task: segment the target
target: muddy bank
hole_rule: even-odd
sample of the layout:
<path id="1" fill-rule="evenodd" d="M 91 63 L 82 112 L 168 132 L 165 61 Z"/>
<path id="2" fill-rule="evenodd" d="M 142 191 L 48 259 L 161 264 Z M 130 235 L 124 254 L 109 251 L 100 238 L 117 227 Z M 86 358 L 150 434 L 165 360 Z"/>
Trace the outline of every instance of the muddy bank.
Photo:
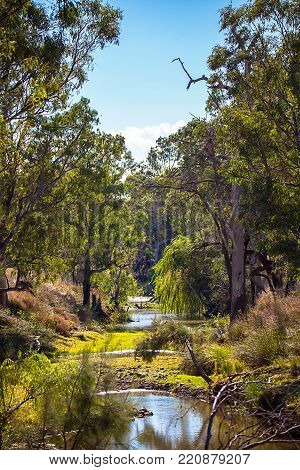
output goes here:
<path id="1" fill-rule="evenodd" d="M 114 378 L 112 386 L 115 391 L 121 391 L 133 389 L 147 390 L 151 391 L 152 390 L 171 393 L 177 397 L 186 398 L 194 398 L 201 399 L 201 401 L 209 402 L 212 398 L 212 392 L 202 387 L 196 388 L 183 383 L 176 384 L 165 381 L 158 375 L 158 379 L 149 379 L 145 372 L 134 372 L 125 370 L 122 368 L 114 368 Z"/>

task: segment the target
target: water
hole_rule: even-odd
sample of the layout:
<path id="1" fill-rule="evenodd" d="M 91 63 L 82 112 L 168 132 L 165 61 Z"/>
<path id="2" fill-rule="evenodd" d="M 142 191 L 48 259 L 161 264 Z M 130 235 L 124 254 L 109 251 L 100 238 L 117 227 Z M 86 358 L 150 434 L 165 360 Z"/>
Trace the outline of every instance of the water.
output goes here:
<path id="1" fill-rule="evenodd" d="M 114 442 L 111 448 L 132 450 L 136 449 L 141 450 L 191 449 L 196 448 L 200 445 L 201 437 L 201 431 L 203 427 L 203 416 L 199 408 L 193 400 L 180 398 L 169 395 L 137 391 L 136 393 L 131 393 L 129 399 L 138 410 L 143 407 L 153 412 L 153 416 L 147 416 L 144 418 L 136 418 L 131 424 L 128 432 L 125 433 L 120 442 Z"/>
<path id="2" fill-rule="evenodd" d="M 142 310 L 133 310 L 132 313 L 130 311 L 132 321 L 124 324 L 123 323 L 123 327 L 138 330 L 146 330 L 152 328 L 153 321 L 157 321 L 163 319 L 174 318 L 174 315 L 158 313 L 156 310 L 146 310 L 140 309 Z"/>
<path id="3" fill-rule="evenodd" d="M 115 393 L 115 396 L 122 400 L 130 401 L 136 409 L 145 408 L 149 411 L 153 412 L 153 416 L 147 416 L 143 418 L 137 418 L 130 424 L 129 428 L 119 440 L 115 440 L 108 445 L 109 449 L 140 450 L 203 450 L 205 446 L 207 427 L 212 407 L 207 403 L 202 402 L 198 399 L 182 398 L 164 392 L 132 390 Z M 255 423 L 254 418 L 243 414 L 220 412 L 214 419 L 210 444 L 210 449 L 223 449 L 231 438 L 239 431 Z M 296 449 L 298 445 L 275 443 L 262 446 L 256 449 Z M 243 432 L 242 443 L 247 439 L 247 435 L 251 436 L 251 430 Z M 239 445 L 232 447 L 238 449 Z"/>
<path id="4" fill-rule="evenodd" d="M 94 432 L 86 432 L 83 437 L 85 449 L 96 449 L 106 448 L 110 449 L 139 450 L 204 450 L 208 422 L 210 418 L 211 406 L 198 399 L 184 398 L 177 397 L 166 392 L 161 392 L 137 389 L 132 390 L 121 390 L 109 392 L 114 400 L 121 400 L 124 405 L 130 403 L 137 409 L 145 408 L 149 411 L 153 412 L 153 416 L 147 416 L 143 418 L 137 418 L 122 429 L 117 438 L 109 438 L 105 443 L 97 441 Z M 232 409 L 230 413 L 225 411 L 216 415 L 213 426 L 210 448 L 215 450 L 226 448 L 226 443 L 239 431 L 254 424 L 254 419 L 246 414 L 237 414 Z M 133 321 L 122 325 L 128 328 L 133 329 L 146 330 L 151 329 L 153 321 L 174 316 L 161 314 L 154 310 L 133 310 L 131 316 Z M 263 448 L 274 449 L 298 448 L 290 444 L 268 444 Z M 131 355 L 133 351 L 113 351 L 110 355 L 117 355 L 121 354 Z M 198 321 L 184 322 L 190 326 L 199 325 Z M 99 393 L 99 399 L 103 398 L 103 393 Z M 247 430 L 243 439 L 247 437 Z M 239 448 L 238 444 L 235 448 Z"/>
<path id="5" fill-rule="evenodd" d="M 158 313 L 157 310 L 138 309 L 134 309 L 129 312 L 131 317 L 132 321 L 124 323 L 122 327 L 137 330 L 147 330 L 151 329 L 154 321 L 158 321 L 163 319 L 167 319 L 176 318 L 176 315 L 170 314 L 166 314 Z M 192 327 L 198 326 L 203 323 L 203 320 L 176 320 L 183 323 L 187 326 Z"/>

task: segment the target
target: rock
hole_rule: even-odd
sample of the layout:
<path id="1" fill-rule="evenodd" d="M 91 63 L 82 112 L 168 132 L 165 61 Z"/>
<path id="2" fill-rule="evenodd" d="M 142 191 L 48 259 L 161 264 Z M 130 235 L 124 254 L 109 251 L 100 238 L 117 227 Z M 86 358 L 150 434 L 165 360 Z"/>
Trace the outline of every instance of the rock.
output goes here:
<path id="1" fill-rule="evenodd" d="M 144 418 L 148 416 L 153 416 L 153 412 L 150 411 L 143 407 L 139 409 L 135 409 L 135 417 L 138 418 Z"/>

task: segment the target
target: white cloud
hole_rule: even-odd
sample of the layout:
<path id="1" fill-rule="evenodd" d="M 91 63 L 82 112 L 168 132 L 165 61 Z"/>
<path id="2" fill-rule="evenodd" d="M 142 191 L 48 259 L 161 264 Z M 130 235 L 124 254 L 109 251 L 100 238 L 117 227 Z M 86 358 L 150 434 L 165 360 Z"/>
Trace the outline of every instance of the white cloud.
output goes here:
<path id="1" fill-rule="evenodd" d="M 125 137 L 126 143 L 127 148 L 132 151 L 133 156 L 137 161 L 141 161 L 145 159 L 151 147 L 155 145 L 156 140 L 160 137 L 165 137 L 177 131 L 181 127 L 185 125 L 185 121 L 180 120 L 173 124 L 167 123 L 162 123 L 158 125 L 154 126 L 147 126 L 142 128 L 136 127 L 127 127 L 121 130 L 117 131 L 111 131 L 111 133 L 116 134 L 121 134 Z"/>

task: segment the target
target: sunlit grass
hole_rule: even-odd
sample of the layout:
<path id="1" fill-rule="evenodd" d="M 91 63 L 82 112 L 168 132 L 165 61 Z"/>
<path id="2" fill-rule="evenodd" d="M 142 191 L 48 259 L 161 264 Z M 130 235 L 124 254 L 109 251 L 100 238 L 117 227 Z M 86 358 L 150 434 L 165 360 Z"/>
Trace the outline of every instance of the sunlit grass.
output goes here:
<path id="1" fill-rule="evenodd" d="M 146 333 L 139 331 L 128 331 L 123 331 L 111 332 L 100 334 L 102 333 L 87 331 L 89 332 L 82 332 L 69 338 L 61 337 L 55 342 L 56 354 L 69 354 L 71 355 L 82 354 L 86 352 L 94 353 L 101 352 L 119 351 L 135 349 L 137 343 L 144 337 Z"/>
<path id="2" fill-rule="evenodd" d="M 195 388 L 202 387 L 207 388 L 206 382 L 200 377 L 183 373 L 181 369 L 182 362 L 182 358 L 176 355 L 168 356 L 161 355 L 156 357 L 151 363 L 145 362 L 140 358 L 128 357 L 110 358 L 109 363 L 113 370 L 122 375 L 130 375 L 131 380 L 138 379 L 155 384 L 161 385 L 162 389 L 165 384 L 174 389 L 180 385 L 184 385 L 190 388 Z"/>

